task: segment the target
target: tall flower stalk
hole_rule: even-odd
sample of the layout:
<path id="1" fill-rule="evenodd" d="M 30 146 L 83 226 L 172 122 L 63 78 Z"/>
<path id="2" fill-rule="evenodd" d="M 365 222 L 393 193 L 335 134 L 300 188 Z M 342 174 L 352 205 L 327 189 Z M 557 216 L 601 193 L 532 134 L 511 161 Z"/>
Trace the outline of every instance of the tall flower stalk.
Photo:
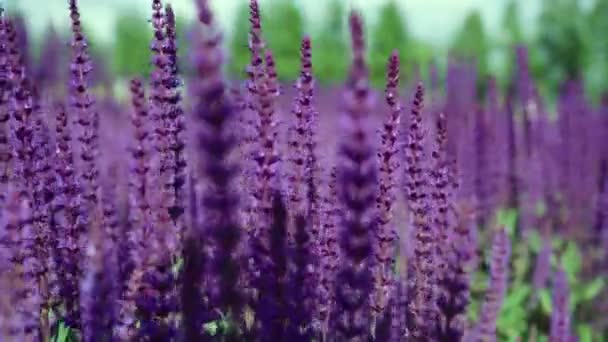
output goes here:
<path id="1" fill-rule="evenodd" d="M 371 100 L 367 66 L 365 56 L 365 46 L 362 17 L 357 13 L 352 12 L 349 20 L 352 40 L 353 58 L 348 76 L 344 98 L 345 136 L 340 143 L 338 171 L 340 199 L 344 206 L 341 217 L 340 247 L 344 257 L 343 264 L 336 276 L 335 293 L 338 308 L 335 313 L 335 327 L 337 335 L 344 339 L 364 340 L 368 336 L 370 295 L 372 288 L 372 275 L 370 270 L 372 250 L 372 234 L 374 234 L 376 221 L 374 211 L 375 190 L 374 186 L 377 176 L 377 171 L 370 139 L 365 124 L 370 112 Z"/>
<path id="2" fill-rule="evenodd" d="M 244 303 L 243 295 L 239 287 L 240 266 L 237 253 L 241 238 L 241 229 L 238 219 L 239 195 L 233 188 L 239 165 L 232 159 L 236 144 L 236 137 L 231 129 L 232 120 L 236 119 L 234 106 L 231 101 L 222 74 L 222 66 L 223 58 L 221 50 L 222 35 L 216 32 L 214 17 L 206 0 L 198 0 L 199 21 L 204 25 L 205 35 L 198 47 L 195 63 L 199 82 L 196 93 L 198 98 L 198 103 L 195 109 L 196 117 L 198 123 L 197 146 L 203 157 L 199 167 L 208 187 L 202 197 L 202 202 L 206 217 L 205 224 L 198 233 L 202 237 L 203 232 L 210 235 L 213 240 L 214 253 L 211 269 L 216 278 L 215 299 L 220 310 L 231 315 L 238 322 L 241 318 L 241 313 Z M 229 332 L 229 337 L 236 340 L 236 332 Z"/>
<path id="3" fill-rule="evenodd" d="M 489 286 L 486 292 L 484 301 L 482 306 L 477 329 L 477 339 L 485 341 L 496 341 L 496 324 L 500 310 L 507 288 L 508 282 L 509 262 L 511 250 L 511 245 L 509 237 L 504 229 L 499 229 L 495 234 L 492 245 L 492 252 L 490 266 L 490 275 Z"/>
<path id="4" fill-rule="evenodd" d="M 11 300 L 14 316 L 13 324 L 10 334 L 12 339 L 24 341 L 38 341 L 45 332 L 40 330 L 40 317 L 42 301 L 38 285 L 38 273 L 40 269 L 40 260 L 36 254 L 36 237 L 32 223 L 31 202 L 19 191 L 9 190 L 9 195 L 6 206 L 2 215 L 5 223 L 3 229 L 3 248 L 8 248 L 9 253 L 8 257 L 11 265 L 13 279 L 11 284 L 15 287 L 8 290 L 12 292 Z"/>
<path id="5" fill-rule="evenodd" d="M 98 167 L 97 162 L 98 150 L 99 113 L 93 108 L 95 100 L 89 90 L 89 76 L 92 70 L 92 65 L 88 50 L 88 44 L 81 25 L 79 8 L 76 0 L 69 0 L 69 5 L 72 33 L 72 59 L 70 68 L 71 74 L 70 88 L 71 110 L 76 114 L 76 121 L 80 128 L 78 137 L 79 145 L 79 155 L 81 163 L 79 178 L 82 184 L 83 195 L 86 201 L 85 210 L 89 214 L 93 212 L 98 202 Z M 81 229 L 86 232 L 86 227 L 90 222 L 90 217 L 87 217 Z"/>
<path id="6" fill-rule="evenodd" d="M 409 332 L 414 340 L 419 341 L 434 338 L 435 328 L 426 322 L 437 321 L 437 310 L 435 306 L 436 299 L 437 271 L 436 245 L 437 241 L 437 232 L 432 222 L 432 214 L 430 204 L 430 182 L 428 176 L 428 162 L 425 152 L 425 137 L 422 119 L 422 114 L 424 98 L 424 88 L 420 82 L 416 89 L 410 116 L 408 138 L 406 145 L 406 191 L 410 212 L 414 237 L 412 258 L 411 263 L 412 274 L 408 274 L 410 286 L 412 293 L 408 293 L 412 299 L 409 304 L 408 310 L 411 316 Z"/>
<path id="7" fill-rule="evenodd" d="M 169 208 L 171 217 L 177 226 L 178 233 L 183 230 L 184 221 L 182 215 L 185 209 L 185 203 L 184 188 L 186 175 L 185 172 L 187 164 L 184 154 L 185 146 L 184 136 L 185 124 L 184 111 L 182 107 L 182 96 L 179 88 L 181 83 L 178 73 L 178 54 L 175 15 L 171 5 L 167 4 L 165 8 L 165 41 L 162 48 L 163 52 L 168 58 L 165 72 L 167 75 L 164 80 L 167 93 L 164 100 L 168 106 L 167 113 L 166 123 L 165 123 L 168 135 L 168 149 L 173 155 L 173 171 L 172 188 L 174 200 L 171 207 Z"/>
<path id="8" fill-rule="evenodd" d="M 381 149 L 378 153 L 380 177 L 379 188 L 376 200 L 376 206 L 379 212 L 379 223 L 376 237 L 377 241 L 375 279 L 375 293 L 376 297 L 373 302 L 376 315 L 386 309 L 391 288 L 391 282 L 395 258 L 397 233 L 394 227 L 393 216 L 394 205 L 396 198 L 395 191 L 396 177 L 395 173 L 398 167 L 398 163 L 395 157 L 398 153 L 397 142 L 403 109 L 399 96 L 400 61 L 398 54 L 395 50 L 390 57 L 387 66 L 387 78 L 385 94 L 386 102 L 390 109 L 390 113 L 384 122 L 381 137 Z"/>
<path id="9" fill-rule="evenodd" d="M 563 342 L 571 341 L 572 337 L 570 329 L 570 307 L 569 303 L 570 299 L 568 281 L 566 274 L 561 268 L 554 276 L 553 287 L 553 306 L 551 319 L 550 336 L 550 341 Z"/>
<path id="10" fill-rule="evenodd" d="M 57 194 L 54 199 L 55 227 L 58 236 L 56 269 L 59 283 L 59 297 L 63 308 L 60 312 L 66 325 L 76 329 L 80 323 L 80 287 L 79 283 L 83 273 L 81 262 L 83 255 L 81 243 L 83 232 L 79 227 L 83 214 L 82 203 L 78 196 L 80 185 L 76 177 L 76 169 L 72 144 L 73 139 L 66 109 L 62 104 L 56 110 L 55 174 L 57 179 Z"/>

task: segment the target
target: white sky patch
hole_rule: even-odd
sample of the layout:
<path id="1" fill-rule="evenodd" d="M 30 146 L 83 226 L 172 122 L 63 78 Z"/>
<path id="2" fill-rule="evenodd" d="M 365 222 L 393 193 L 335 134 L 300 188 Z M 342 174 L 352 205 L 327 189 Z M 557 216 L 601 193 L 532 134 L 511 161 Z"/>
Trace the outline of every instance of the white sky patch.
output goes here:
<path id="1" fill-rule="evenodd" d="M 483 17 L 485 27 L 490 34 L 494 35 L 499 32 L 502 20 L 502 12 L 507 1 L 503 0 L 393 0 L 399 2 L 406 19 L 408 30 L 416 37 L 437 46 L 445 45 L 451 39 L 462 23 L 466 15 L 472 10 L 479 10 Z M 147 16 L 151 15 L 150 0 L 80 0 L 82 20 L 85 26 L 94 30 L 97 38 L 109 43 L 113 40 L 114 20 L 123 11 L 137 11 Z M 50 22 L 59 29 L 67 29 L 69 22 L 67 0 L 8 0 L 9 9 L 16 6 L 26 14 L 28 22 L 36 35 L 44 31 Z M 306 30 L 312 34 L 323 19 L 327 8 L 327 0 L 259 0 L 262 4 L 273 1 L 294 1 L 304 12 L 308 26 Z M 237 8 L 243 3 L 248 3 L 248 0 L 211 0 L 211 4 L 215 8 L 221 24 L 228 34 L 234 21 Z M 373 24 L 378 7 L 390 0 L 344 0 L 347 8 L 352 6 L 361 10 L 369 21 Z M 523 28 L 531 28 L 536 18 L 541 0 L 519 1 Z M 190 19 L 195 19 L 194 0 L 174 0 L 166 2 L 172 4 L 177 14 Z"/>

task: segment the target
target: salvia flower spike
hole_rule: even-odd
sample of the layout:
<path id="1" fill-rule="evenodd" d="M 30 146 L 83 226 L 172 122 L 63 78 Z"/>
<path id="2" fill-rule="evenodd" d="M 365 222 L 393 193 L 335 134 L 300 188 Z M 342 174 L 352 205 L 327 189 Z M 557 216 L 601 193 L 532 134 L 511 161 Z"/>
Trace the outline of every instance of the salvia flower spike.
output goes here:
<path id="1" fill-rule="evenodd" d="M 365 46 L 362 17 L 354 11 L 350 16 L 350 25 L 353 53 L 353 58 L 347 82 L 344 103 L 346 134 L 339 146 L 340 160 L 338 165 L 339 191 L 342 204 L 340 247 L 345 260 L 336 277 L 336 303 L 338 307 L 334 319 L 337 332 L 343 339 L 364 339 L 368 333 L 370 295 L 372 288 L 372 275 L 370 270 L 372 251 L 372 237 L 374 233 L 376 221 L 374 212 L 375 190 L 374 185 L 377 175 L 376 166 L 370 139 L 364 124 L 370 111 L 371 99 L 365 53 Z"/>
<path id="2" fill-rule="evenodd" d="M 99 114 L 94 108 L 94 99 L 89 89 L 89 75 L 92 70 L 92 65 L 88 50 L 88 44 L 81 25 L 79 8 L 76 0 L 70 0 L 69 4 L 72 32 L 72 60 L 70 68 L 71 74 L 71 108 L 77 117 L 76 121 L 80 127 L 80 133 L 78 137 L 79 145 L 79 156 L 82 162 L 83 166 L 79 177 L 82 181 L 84 196 L 87 201 L 88 212 L 92 212 L 98 201 L 98 167 L 97 163 L 98 147 Z M 88 218 L 85 224 L 89 223 Z"/>
<path id="3" fill-rule="evenodd" d="M 199 83 L 197 87 L 198 103 L 195 109 L 199 129 L 197 136 L 197 146 L 203 157 L 199 168 L 207 183 L 208 189 L 202 197 L 202 204 L 206 211 L 207 220 L 203 231 L 208 232 L 211 236 L 215 245 L 215 253 L 212 263 L 212 270 L 217 278 L 217 304 L 224 312 L 231 313 L 235 319 L 240 320 L 243 303 L 243 295 L 239 287 L 240 266 L 237 254 L 241 238 L 241 227 L 238 220 L 239 195 L 233 188 L 238 166 L 231 157 L 236 147 L 236 139 L 230 129 L 232 121 L 236 119 L 235 112 L 224 82 L 222 72 L 223 57 L 221 49 L 222 36 L 216 31 L 214 18 L 205 0 L 198 0 L 199 19 L 205 28 L 205 36 L 199 47 L 195 62 Z"/>
<path id="4" fill-rule="evenodd" d="M 389 58 L 387 66 L 387 81 L 385 95 L 386 101 L 390 109 L 389 114 L 384 122 L 381 134 L 381 149 L 378 153 L 380 177 L 379 188 L 376 200 L 376 205 L 379 211 L 377 237 L 378 244 L 376 254 L 377 262 L 375 274 L 376 286 L 375 293 L 378 297 L 375 301 L 375 312 L 381 312 L 385 310 L 391 286 L 391 276 L 395 253 L 395 245 L 397 233 L 393 225 L 393 211 L 396 198 L 395 194 L 396 174 L 398 163 L 396 159 L 397 151 L 397 142 L 403 109 L 399 96 L 400 61 L 398 52 L 394 51 Z"/>
<path id="5" fill-rule="evenodd" d="M 499 229 L 495 233 L 492 245 L 492 251 L 490 265 L 490 274 L 489 287 L 486 292 L 484 303 L 483 303 L 478 324 L 478 339 L 485 341 L 496 341 L 496 323 L 500 309 L 507 290 L 509 270 L 509 262 L 511 251 L 511 244 L 510 239 L 505 229 Z"/>
<path id="6" fill-rule="evenodd" d="M 570 324 L 571 317 L 570 308 L 570 298 L 568 280 L 566 273 L 563 269 L 559 269 L 554 275 L 553 284 L 553 306 L 551 318 L 550 341 L 563 342 L 571 341 L 572 339 Z"/>

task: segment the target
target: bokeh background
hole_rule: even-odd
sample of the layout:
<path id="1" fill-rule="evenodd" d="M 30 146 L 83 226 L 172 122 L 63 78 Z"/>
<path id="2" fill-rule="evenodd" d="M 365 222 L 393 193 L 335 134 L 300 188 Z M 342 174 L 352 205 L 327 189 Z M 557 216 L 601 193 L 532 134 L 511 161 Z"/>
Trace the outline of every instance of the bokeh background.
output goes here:
<path id="1" fill-rule="evenodd" d="M 376 85 L 382 84 L 385 60 L 393 46 L 398 46 L 402 57 L 406 62 L 406 78 L 427 78 L 434 67 L 442 74 L 449 58 L 464 58 L 476 61 L 481 76 L 495 75 L 503 87 L 509 86 L 516 44 L 525 44 L 529 47 L 532 71 L 545 97 L 552 97 L 560 83 L 566 79 L 583 78 L 590 95 L 597 101 L 603 89 L 608 88 L 608 0 L 263 0 L 265 35 L 277 58 L 280 78 L 284 81 L 293 80 L 297 74 L 299 37 L 306 33 L 313 37 L 316 74 L 320 82 L 326 84 L 340 83 L 348 60 L 343 53 L 349 49 L 345 37 L 345 13 L 352 7 L 361 9 L 365 17 L 371 46 L 370 59 Z M 83 16 L 96 59 L 115 80 L 148 73 L 149 67 L 149 1 L 145 0 L 80 0 Z M 9 10 L 21 14 L 27 27 L 32 62 L 41 57 L 46 42 L 56 39 L 67 40 L 67 3 L 63 0 L 18 0 L 7 3 Z M 219 0 L 213 2 L 224 30 L 228 36 L 226 48 L 230 57 L 230 72 L 233 78 L 243 77 L 243 70 L 248 60 L 247 39 L 246 0 Z M 194 21 L 193 1 L 189 0 L 172 0 L 182 35 L 182 48 L 188 44 L 188 31 Z M 188 59 L 182 61 L 186 73 Z"/>
<path id="2" fill-rule="evenodd" d="M 359 8 L 365 19 L 371 77 L 379 92 L 384 85 L 387 57 L 396 46 L 403 62 L 403 82 L 409 107 L 413 80 L 422 79 L 427 87 L 425 118 L 433 118 L 444 108 L 448 108 L 460 140 L 454 140 L 465 166 L 466 182 L 486 178 L 491 183 L 496 167 L 504 184 L 521 186 L 524 202 L 496 208 L 497 226 L 505 226 L 514 236 L 518 225 L 530 230 L 530 236 L 514 237 L 512 265 L 513 274 L 497 325 L 501 341 L 546 341 L 552 310 L 551 291 L 546 286 L 552 266 L 562 262 L 571 286 L 572 324 L 581 342 L 608 341 L 608 299 L 606 288 L 608 229 L 603 229 L 608 215 L 608 164 L 605 150 L 608 104 L 596 106 L 608 87 L 608 0 L 261 0 L 264 36 L 275 56 L 284 91 L 277 100 L 278 141 L 285 143 L 294 92 L 293 86 L 300 65 L 300 38 L 306 33 L 312 37 L 315 78 L 322 89 L 314 97 L 319 114 L 319 159 L 325 168 L 335 164 L 336 145 L 343 133 L 338 127 L 341 87 L 351 58 L 346 21 L 350 8 Z M 130 112 L 128 85 L 131 77 L 150 74 L 151 0 L 79 0 L 83 23 L 92 52 L 95 93 L 102 117 L 100 132 L 103 163 L 118 161 L 125 166 L 132 135 L 127 119 Z M 20 42 L 25 42 L 27 68 L 41 93 L 41 104 L 66 97 L 61 85 L 68 84 L 70 49 L 69 18 L 66 0 L 10 0 L 6 5 L 12 17 L 16 15 Z M 234 82 L 245 77 L 244 70 L 250 59 L 247 43 L 249 25 L 246 0 L 211 0 L 226 36 L 227 72 Z M 531 69 L 542 100 L 540 111 L 525 89 L 533 85 L 523 82 L 503 108 L 488 106 L 488 122 L 482 107 L 489 77 L 495 77 L 503 94 L 509 95 L 520 75 L 527 76 L 527 68 L 516 66 L 515 50 L 526 45 Z M 194 79 L 186 52 L 195 37 L 194 0 L 168 0 L 176 10 L 179 35 L 180 75 L 186 85 Z M 471 284 L 473 300 L 469 311 L 474 322 L 486 290 L 488 267 L 482 263 Z M 369 131 L 380 127 L 387 111 L 383 101 L 377 101 Z M 490 229 L 481 233 L 479 248 L 481 256 L 488 256 Z M 466 63 L 452 63 L 452 82 L 445 82 L 446 87 L 437 86 L 445 77 L 450 58 Z M 568 211 L 584 213 L 580 222 L 569 223 Z M 184 96 L 184 106 L 188 113 L 194 97 Z M 529 133 L 534 146 L 534 154 L 525 149 Z M 558 91 L 569 80 L 584 81 L 584 91 L 574 82 Z M 478 183 L 468 191 L 487 191 Z M 477 79 L 479 101 L 472 97 Z M 398 223 L 407 226 L 405 217 L 398 217 Z M 562 109 L 555 110 L 561 93 Z M 552 186 L 557 179 L 567 185 Z M 195 146 L 189 135 L 187 147 Z M 197 153 L 188 153 L 196 163 Z M 558 120 L 545 120 L 544 114 Z M 554 196 L 564 203 L 553 203 Z M 471 72 L 470 62 L 478 72 Z"/>

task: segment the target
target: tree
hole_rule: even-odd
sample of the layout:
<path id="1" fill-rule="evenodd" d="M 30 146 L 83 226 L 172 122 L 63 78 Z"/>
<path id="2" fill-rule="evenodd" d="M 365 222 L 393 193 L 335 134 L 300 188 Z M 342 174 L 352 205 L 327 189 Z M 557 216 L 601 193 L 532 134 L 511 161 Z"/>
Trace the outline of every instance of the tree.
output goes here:
<path id="1" fill-rule="evenodd" d="M 382 86 L 385 81 L 385 73 L 387 60 L 392 51 L 396 49 L 404 62 L 403 65 L 411 65 L 413 61 L 408 59 L 406 55 L 409 38 L 399 6 L 395 0 L 392 0 L 381 6 L 378 20 L 372 31 L 371 39 L 370 60 L 371 78 L 376 86 Z"/>
<path id="2" fill-rule="evenodd" d="M 590 44 L 591 59 L 588 64 L 585 77 L 589 88 L 595 97 L 599 97 L 599 94 L 608 89 L 608 59 L 608 38 L 605 33 L 608 29 L 608 21 L 605 20 L 608 16 L 608 0 L 596 0 L 594 5 L 589 15 L 589 21 L 591 36 L 589 37 L 593 44 Z"/>
<path id="3" fill-rule="evenodd" d="M 301 12 L 295 5 L 292 0 L 273 0 L 265 5 L 262 9 L 262 28 L 267 47 L 271 49 L 275 58 L 278 77 L 283 81 L 292 81 L 297 77 L 299 69 L 300 43 L 304 33 Z M 250 53 L 248 48 L 249 30 L 249 9 L 247 2 L 243 2 L 237 13 L 232 38 L 230 44 L 231 57 L 229 67 L 229 71 L 234 75 L 242 77 L 245 75 L 245 70 L 250 61 Z"/>
<path id="4" fill-rule="evenodd" d="M 524 37 L 521 26 L 521 21 L 518 3 L 518 0 L 510 0 L 505 7 L 504 14 L 502 20 L 502 25 L 503 29 L 502 34 L 501 45 L 502 69 L 500 73 L 500 79 L 507 87 L 512 80 L 512 76 L 515 71 L 515 47 L 524 42 Z"/>
<path id="5" fill-rule="evenodd" d="M 576 79 L 582 77 L 582 69 L 589 57 L 587 40 L 588 32 L 586 16 L 584 16 L 577 0 L 543 0 L 543 4 L 540 17 L 539 30 L 537 40 L 537 46 L 545 66 L 544 74 L 551 83 L 551 88 L 555 89 L 558 84 L 567 79 Z"/>
<path id="6" fill-rule="evenodd" d="M 346 16 L 344 8 L 340 0 L 332 0 L 328 5 L 328 16 L 313 42 L 313 62 L 315 75 L 318 80 L 325 84 L 332 83 L 337 83 L 345 78 L 347 67 L 346 57 L 344 54 L 347 49 L 345 33 L 345 24 Z"/>
<path id="7" fill-rule="evenodd" d="M 250 61 L 250 53 L 248 48 L 249 30 L 249 8 L 246 1 L 243 1 L 238 10 L 235 21 L 233 25 L 234 29 L 230 42 L 230 57 L 229 70 L 232 75 L 238 78 L 244 78 L 246 68 Z"/>
<path id="8" fill-rule="evenodd" d="M 125 11 L 118 17 L 115 28 L 115 35 L 116 39 L 114 48 L 113 69 L 118 75 L 125 77 L 131 77 L 137 75 L 148 75 L 150 71 L 150 51 L 149 46 L 152 36 L 152 30 L 144 16 L 134 13 Z"/>
<path id="9" fill-rule="evenodd" d="M 510 0 L 507 4 L 504 11 L 504 15 L 502 20 L 504 29 L 503 34 L 505 38 L 505 42 L 508 46 L 512 47 L 523 42 L 524 40 L 524 35 L 522 31 L 520 13 L 519 11 L 518 0 Z"/>
<path id="10" fill-rule="evenodd" d="M 477 64 L 479 75 L 478 79 L 483 80 L 484 76 L 488 74 L 488 44 L 481 16 L 479 12 L 475 10 L 468 14 L 461 29 L 457 34 L 453 43 L 451 51 L 456 57 L 468 59 L 473 59 Z"/>
<path id="11" fill-rule="evenodd" d="M 303 23 L 301 12 L 294 3 L 293 0 L 271 0 L 262 12 L 264 36 L 267 40 L 268 46 L 272 51 L 276 61 L 276 68 L 279 79 L 285 81 L 292 81 L 296 79 L 299 73 L 300 59 L 300 42 L 304 34 Z"/>

